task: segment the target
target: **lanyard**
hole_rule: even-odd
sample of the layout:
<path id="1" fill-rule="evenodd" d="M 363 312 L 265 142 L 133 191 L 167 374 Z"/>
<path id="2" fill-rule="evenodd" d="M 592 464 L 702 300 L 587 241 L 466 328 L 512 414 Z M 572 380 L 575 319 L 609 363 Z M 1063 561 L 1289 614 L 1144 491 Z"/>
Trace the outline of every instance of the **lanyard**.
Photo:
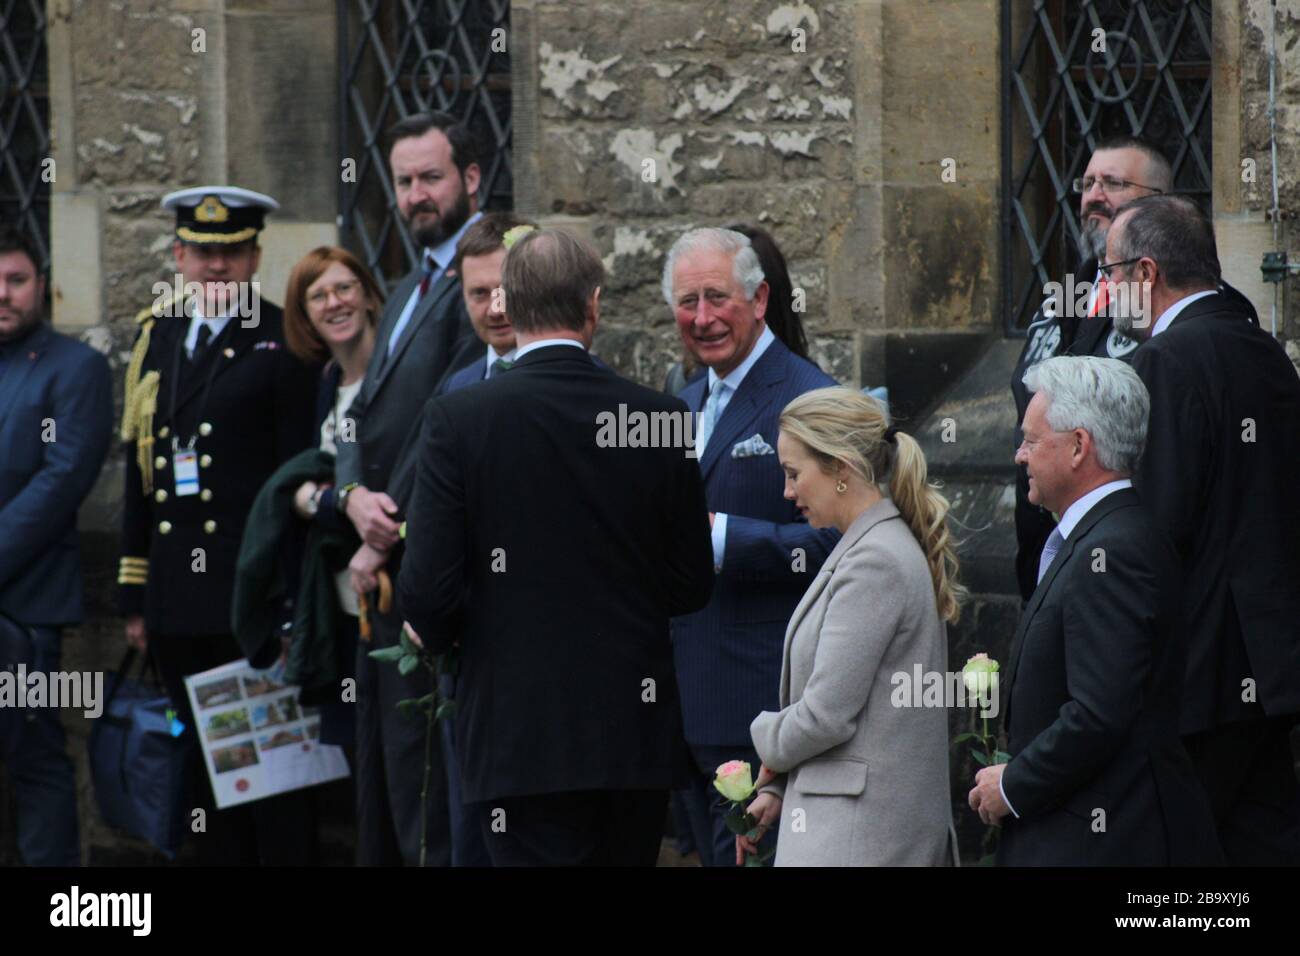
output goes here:
<path id="1" fill-rule="evenodd" d="M 177 394 L 182 354 L 184 350 L 186 336 L 180 336 L 173 360 L 170 391 L 170 403 L 168 421 L 176 429 Z M 220 365 L 220 356 L 212 355 L 209 359 L 211 363 L 197 409 L 196 421 L 201 422 L 215 374 Z M 220 334 L 212 338 L 207 346 L 208 350 L 214 350 L 225 330 Z M 196 432 L 191 434 L 186 445 L 186 450 L 193 449 L 197 436 Z M 173 438 L 173 448 L 178 447 L 180 434 L 176 433 Z M 227 328 L 231 325 L 227 321 Z"/>

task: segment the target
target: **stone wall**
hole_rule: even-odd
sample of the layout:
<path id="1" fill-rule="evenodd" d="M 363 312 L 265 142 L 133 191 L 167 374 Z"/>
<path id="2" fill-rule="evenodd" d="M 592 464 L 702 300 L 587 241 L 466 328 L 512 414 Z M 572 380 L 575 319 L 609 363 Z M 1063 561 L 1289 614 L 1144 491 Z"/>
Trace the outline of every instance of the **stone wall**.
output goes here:
<path id="1" fill-rule="evenodd" d="M 875 386 L 887 377 L 886 335 L 973 332 L 980 338 L 992 331 L 996 253 L 997 107 L 997 3 L 985 1 L 777 3 L 754 0 L 716 5 L 670 0 L 653 4 L 533 2 L 511 4 L 516 51 L 522 46 L 514 121 L 520 140 L 535 143 L 535 156 L 522 155 L 517 204 L 521 209 L 586 229 L 597 242 L 610 273 L 597 349 L 628 375 L 658 385 L 680 344 L 659 287 L 663 257 L 675 237 L 692 225 L 749 220 L 771 231 L 787 254 L 795 284 L 807 296 L 805 317 L 815 360 L 842 381 Z M 955 162 L 956 182 L 942 181 L 944 158 Z"/>

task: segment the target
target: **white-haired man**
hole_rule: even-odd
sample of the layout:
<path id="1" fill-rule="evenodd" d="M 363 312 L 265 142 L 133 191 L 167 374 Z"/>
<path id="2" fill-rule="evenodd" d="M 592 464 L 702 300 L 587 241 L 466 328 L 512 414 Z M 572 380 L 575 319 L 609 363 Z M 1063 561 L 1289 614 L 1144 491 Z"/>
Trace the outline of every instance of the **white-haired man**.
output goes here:
<path id="1" fill-rule="evenodd" d="M 707 228 L 688 231 L 672 246 L 664 266 L 663 289 L 684 344 L 705 369 L 677 396 L 700 415 L 695 441 L 711 519 L 715 580 L 712 600 L 705 609 L 673 621 L 675 665 L 681 689 L 685 731 L 697 773 L 694 788 L 682 794 L 696 844 L 705 865 L 734 866 L 735 844 L 712 782 L 716 766 L 735 758 L 759 765 L 748 727 L 757 713 L 777 710 L 784 631 L 792 612 L 839 536 L 837 531 L 813 529 L 782 493 L 784 474 L 776 454 L 779 414 L 788 402 L 804 392 L 837 383 L 814 365 L 791 352 L 764 323 L 770 289 L 749 238 L 732 230 Z"/>
<path id="2" fill-rule="evenodd" d="M 1037 364 L 1024 375 L 1032 396 L 1022 424 L 1024 437 L 1015 461 L 1027 467 L 1030 501 L 1062 515 L 1043 549 L 1036 587 L 1025 610 L 1012 646 L 1003 703 L 1010 761 L 979 770 L 968 800 L 984 822 L 1004 825 L 998 860 L 1001 865 L 1204 865 L 1222 862 L 1209 805 L 1177 733 L 1184 657 L 1179 566 L 1173 546 L 1149 518 L 1130 482 L 1144 448 L 1150 404 L 1148 392 L 1135 372 L 1118 359 L 1061 356 Z"/>

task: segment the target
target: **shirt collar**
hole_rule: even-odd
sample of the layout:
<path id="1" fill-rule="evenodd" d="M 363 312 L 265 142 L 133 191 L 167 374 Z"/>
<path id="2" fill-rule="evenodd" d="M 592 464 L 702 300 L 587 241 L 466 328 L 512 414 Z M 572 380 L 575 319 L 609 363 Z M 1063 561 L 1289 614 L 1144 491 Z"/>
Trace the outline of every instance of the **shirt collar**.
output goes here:
<path id="1" fill-rule="evenodd" d="M 471 225 L 483 216 L 483 212 L 477 212 L 470 216 L 455 234 L 440 244 L 434 247 L 425 247 L 423 251 L 424 256 L 433 258 L 441 272 L 445 272 L 454 260 L 456 248 L 461 238 Z"/>
<path id="2" fill-rule="evenodd" d="M 738 366 L 721 379 L 733 391 L 737 390 L 745 377 L 775 339 L 775 335 L 765 323 L 763 331 L 747 357 Z M 711 392 L 714 385 L 719 377 L 711 367 L 708 372 L 708 391 Z"/>
<path id="3" fill-rule="evenodd" d="M 1169 326 L 1186 307 L 1197 300 L 1216 293 L 1217 290 L 1206 290 L 1185 297 L 1167 308 L 1158 319 L 1152 329 L 1152 338 L 1166 330 Z"/>
<path id="4" fill-rule="evenodd" d="M 542 339 L 516 349 L 515 356 L 515 361 L 518 362 L 528 353 L 541 348 L 556 345 L 562 345 L 573 346 L 586 351 L 582 343 L 573 339 L 564 338 Z"/>
<path id="5" fill-rule="evenodd" d="M 517 357 L 515 348 L 503 353 L 498 353 L 490 344 L 486 346 L 485 371 L 485 378 L 490 378 L 492 374 L 492 367 L 497 360 L 515 361 Z"/>
<path id="6" fill-rule="evenodd" d="M 1126 478 L 1112 481 L 1095 488 L 1078 499 L 1070 505 L 1062 515 L 1058 525 L 1058 529 L 1063 539 L 1067 539 L 1081 519 L 1089 512 L 1094 505 L 1112 493 L 1123 489 L 1132 487 L 1132 481 Z"/>

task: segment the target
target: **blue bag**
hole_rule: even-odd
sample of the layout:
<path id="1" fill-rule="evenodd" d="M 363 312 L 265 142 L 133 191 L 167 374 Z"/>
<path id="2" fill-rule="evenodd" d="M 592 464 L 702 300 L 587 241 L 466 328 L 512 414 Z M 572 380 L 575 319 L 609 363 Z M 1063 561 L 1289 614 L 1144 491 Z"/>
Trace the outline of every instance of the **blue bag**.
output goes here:
<path id="1" fill-rule="evenodd" d="M 13 675 L 9 680 L 17 681 L 21 664 L 28 672 L 35 664 L 35 644 L 26 628 L 0 613 L 0 672 L 7 671 Z M 0 707 L 0 758 L 12 756 L 16 752 L 25 724 L 25 711 L 16 707 Z"/>
<path id="2" fill-rule="evenodd" d="M 89 742 L 89 757 L 95 796 L 104 822 L 152 845 L 171 859 L 179 848 L 185 834 L 185 796 L 190 745 L 187 736 L 182 735 L 180 722 L 172 715 L 175 709 L 165 691 L 126 677 L 136 652 L 130 648 L 117 672 L 112 676 L 103 713 L 97 720 Z"/>

